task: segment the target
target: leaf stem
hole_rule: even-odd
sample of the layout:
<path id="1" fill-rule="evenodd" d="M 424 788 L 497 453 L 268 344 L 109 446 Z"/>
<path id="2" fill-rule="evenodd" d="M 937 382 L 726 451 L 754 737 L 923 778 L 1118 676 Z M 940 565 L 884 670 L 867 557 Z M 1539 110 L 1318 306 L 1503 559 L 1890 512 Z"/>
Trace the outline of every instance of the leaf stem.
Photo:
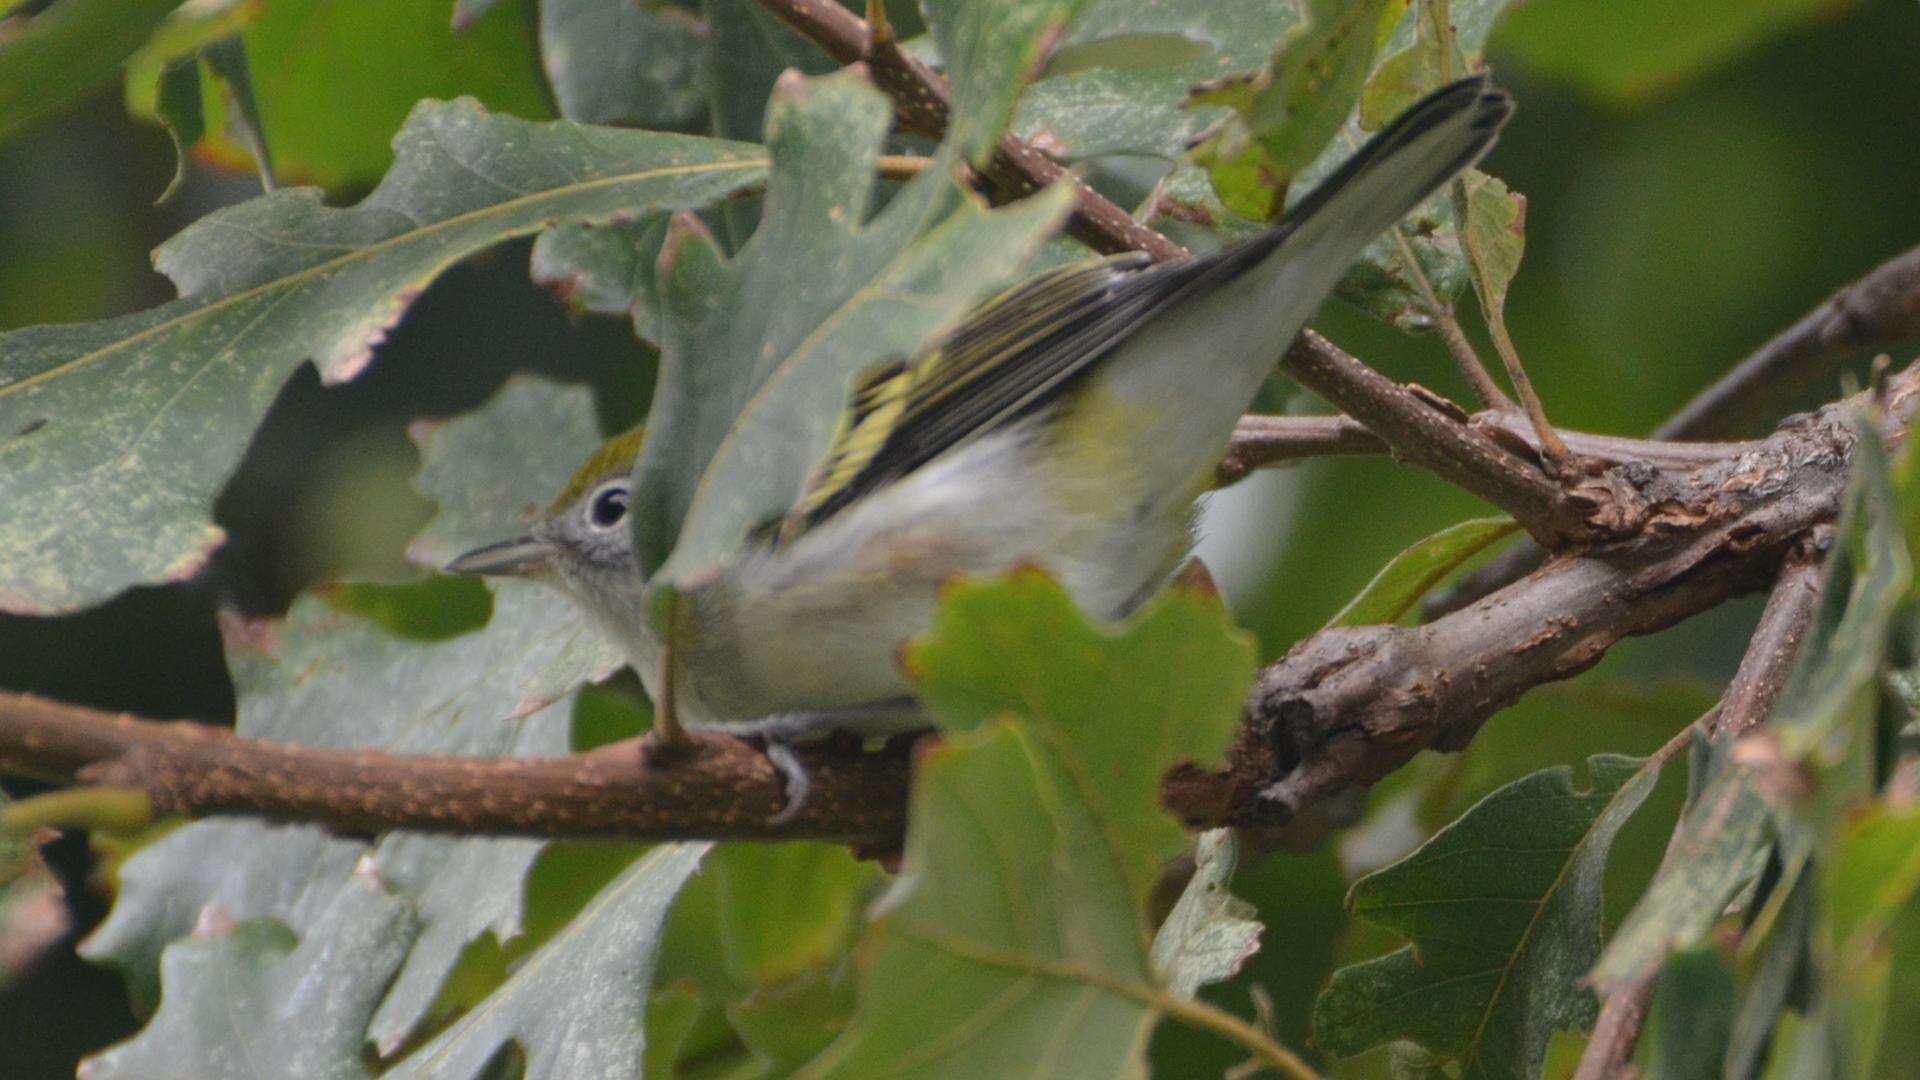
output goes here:
<path id="1" fill-rule="evenodd" d="M 1538 437 L 1543 458 L 1554 475 L 1565 475 L 1571 462 L 1570 451 L 1546 416 L 1543 404 L 1522 364 L 1504 321 L 1504 294 L 1487 272 L 1487 259 L 1470 225 L 1470 197 L 1464 177 L 1457 177 L 1449 184 L 1457 220 L 1458 236 L 1479 296 L 1488 331 L 1509 378 Z"/>
<path id="2" fill-rule="evenodd" d="M 1513 401 L 1495 382 L 1465 334 L 1450 305 L 1443 303 L 1431 281 L 1424 272 L 1403 228 L 1397 224 L 1391 230 L 1405 271 L 1434 319 L 1436 327 L 1450 355 L 1471 386 L 1477 400 L 1483 408 L 1512 407 Z M 1464 246 L 1464 225 L 1460 230 Z"/>
<path id="3" fill-rule="evenodd" d="M 1243 1046 L 1259 1060 L 1276 1071 L 1295 1080 L 1320 1080 L 1320 1074 L 1297 1055 L 1283 1046 L 1252 1023 L 1203 1001 L 1176 998 L 1166 995 L 1156 995 L 1154 1003 L 1169 1015 L 1187 1024 L 1213 1033 Z"/>
<path id="4" fill-rule="evenodd" d="M 15 802 L 0 808 L 0 833 L 23 835 L 41 827 L 78 828 L 119 835 L 134 834 L 152 822 L 151 803 L 145 791 L 129 787 L 87 787 L 54 791 Z"/>

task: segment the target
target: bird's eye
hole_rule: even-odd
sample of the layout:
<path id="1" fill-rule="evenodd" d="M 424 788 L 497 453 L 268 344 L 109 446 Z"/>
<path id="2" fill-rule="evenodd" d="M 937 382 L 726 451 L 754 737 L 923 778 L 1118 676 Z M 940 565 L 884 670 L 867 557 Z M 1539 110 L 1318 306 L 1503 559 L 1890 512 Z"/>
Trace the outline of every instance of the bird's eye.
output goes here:
<path id="1" fill-rule="evenodd" d="M 628 507 L 628 490 L 623 484 L 612 484 L 602 489 L 593 496 L 588 509 L 589 524 L 598 529 L 610 529 L 620 524 L 625 518 Z"/>

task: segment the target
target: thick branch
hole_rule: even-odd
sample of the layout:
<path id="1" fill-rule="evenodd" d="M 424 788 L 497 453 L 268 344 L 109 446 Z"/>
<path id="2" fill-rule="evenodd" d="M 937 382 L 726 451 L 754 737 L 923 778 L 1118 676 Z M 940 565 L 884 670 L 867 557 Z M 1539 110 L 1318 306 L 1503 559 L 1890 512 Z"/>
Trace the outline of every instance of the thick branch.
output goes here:
<path id="1" fill-rule="evenodd" d="M 1866 348 L 1891 345 L 1920 336 L 1920 247 L 1895 257 L 1839 291 L 1703 390 L 1654 431 L 1653 440 L 1692 440 L 1745 431 L 1757 418 L 1832 372 L 1850 354 Z M 1540 546 L 1523 538 L 1480 568 L 1434 596 L 1423 608 L 1430 619 L 1454 611 L 1531 572 L 1546 556 Z"/>
<path id="2" fill-rule="evenodd" d="M 508 759 L 403 756 L 368 750 L 335 750 L 248 739 L 209 725 L 145 721 L 17 694 L 0 693 L 0 764 L 90 784 L 143 790 L 155 815 L 247 814 L 276 820 L 315 822 L 342 833 L 374 833 L 395 829 L 471 834 L 634 838 L 831 839 L 884 850 L 897 844 L 904 826 L 909 754 L 904 744 L 869 754 L 832 743 L 800 748 L 813 782 L 807 802 L 792 820 L 770 824 L 783 803 L 782 782 L 760 749 L 737 738 L 696 735 L 688 753 L 649 763 L 634 739 L 568 757 Z"/>
<path id="3" fill-rule="evenodd" d="M 1195 823 L 1275 824 L 1348 789 L 1369 785 L 1426 748 L 1461 749 L 1486 719 L 1534 686 L 1584 672 L 1624 637 L 1657 631 L 1737 595 L 1766 587 L 1790 558 L 1788 578 L 1804 583 L 1813 572 L 1808 536 L 1837 515 L 1846 486 L 1854 434 L 1846 414 L 1865 403 L 1857 398 L 1793 420 L 1747 453 L 1679 475 L 1654 474 L 1637 493 L 1645 519 L 1635 538 L 1553 560 L 1536 573 L 1459 611 L 1418 627 L 1378 626 L 1330 629 L 1300 643 L 1263 674 L 1250 699 L 1248 726 L 1225 773 L 1184 770 L 1169 780 L 1168 804 Z M 1761 645 L 1775 650 L 1804 596 L 1784 591 Z M 1902 420 L 1911 415 L 1920 370 L 1908 369 L 1891 383 L 1891 413 Z"/>

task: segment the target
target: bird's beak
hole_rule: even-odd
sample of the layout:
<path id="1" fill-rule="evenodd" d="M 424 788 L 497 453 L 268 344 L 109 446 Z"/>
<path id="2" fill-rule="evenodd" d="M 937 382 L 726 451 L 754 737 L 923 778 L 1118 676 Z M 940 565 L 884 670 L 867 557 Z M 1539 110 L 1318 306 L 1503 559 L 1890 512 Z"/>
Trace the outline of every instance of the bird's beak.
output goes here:
<path id="1" fill-rule="evenodd" d="M 523 575 L 534 572 L 546 566 L 555 554 L 554 546 L 532 534 L 490 544 L 465 553 L 450 561 L 444 568 L 447 573 L 493 575 Z"/>

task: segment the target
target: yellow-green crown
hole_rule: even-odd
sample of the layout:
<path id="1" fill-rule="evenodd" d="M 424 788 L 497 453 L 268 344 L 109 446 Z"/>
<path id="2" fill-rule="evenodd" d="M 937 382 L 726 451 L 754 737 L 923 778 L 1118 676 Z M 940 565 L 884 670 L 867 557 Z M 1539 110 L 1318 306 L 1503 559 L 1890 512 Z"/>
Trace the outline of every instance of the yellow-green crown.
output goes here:
<path id="1" fill-rule="evenodd" d="M 595 451 L 571 478 L 566 486 L 546 511 L 550 518 L 562 512 L 583 494 L 608 479 L 630 473 L 644 442 L 645 432 L 644 427 L 637 427 L 629 431 L 611 438 Z"/>

